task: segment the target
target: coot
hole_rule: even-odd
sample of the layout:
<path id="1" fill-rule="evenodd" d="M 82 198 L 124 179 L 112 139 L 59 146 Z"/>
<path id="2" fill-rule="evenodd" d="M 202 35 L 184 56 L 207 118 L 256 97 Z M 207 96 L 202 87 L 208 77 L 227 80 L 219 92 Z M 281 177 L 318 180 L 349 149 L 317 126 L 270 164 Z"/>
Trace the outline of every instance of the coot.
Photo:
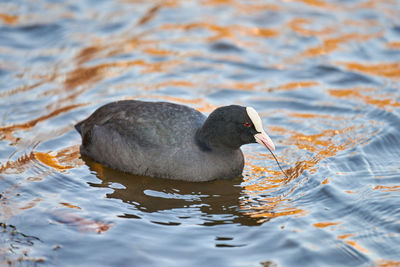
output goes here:
<path id="1" fill-rule="evenodd" d="M 110 103 L 101 107 L 85 120 L 75 125 L 75 127 L 82 137 L 81 154 L 91 158 L 114 169 L 138 175 L 190 181 L 207 181 L 216 179 L 233 178 L 240 176 L 244 166 L 244 159 L 240 146 L 246 144 L 258 142 L 271 150 L 275 149 L 274 144 L 263 129 L 261 120 L 257 112 L 251 107 L 245 107 L 237 105 L 224 106 L 216 109 L 207 117 L 194 109 L 182 105 L 165 102 L 148 102 L 132 100 L 125 100 Z"/>

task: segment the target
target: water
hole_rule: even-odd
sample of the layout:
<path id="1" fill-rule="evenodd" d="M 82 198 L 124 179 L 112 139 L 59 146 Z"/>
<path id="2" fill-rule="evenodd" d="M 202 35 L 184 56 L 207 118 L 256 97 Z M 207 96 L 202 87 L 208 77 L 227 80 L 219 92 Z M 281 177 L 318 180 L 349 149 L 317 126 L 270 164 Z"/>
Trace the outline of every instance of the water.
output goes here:
<path id="1" fill-rule="evenodd" d="M 4 1 L 0 4 L 0 265 L 23 266 L 380 266 L 400 266 L 400 91 L 400 3 L 395 0 L 361 0 L 345 1 L 303 0 L 281 1 L 89 1 Z M 86 158 L 82 159 L 79 153 L 80 138 L 73 125 L 86 117 L 99 106 L 117 99 L 163 100 L 186 104 L 208 114 L 217 106 L 232 104 L 252 106 L 258 110 L 269 133 L 277 146 L 276 154 L 290 178 L 282 174 L 268 151 L 256 144 L 243 147 L 247 163 L 242 178 L 204 183 L 189 183 L 128 175 L 107 168 Z"/>

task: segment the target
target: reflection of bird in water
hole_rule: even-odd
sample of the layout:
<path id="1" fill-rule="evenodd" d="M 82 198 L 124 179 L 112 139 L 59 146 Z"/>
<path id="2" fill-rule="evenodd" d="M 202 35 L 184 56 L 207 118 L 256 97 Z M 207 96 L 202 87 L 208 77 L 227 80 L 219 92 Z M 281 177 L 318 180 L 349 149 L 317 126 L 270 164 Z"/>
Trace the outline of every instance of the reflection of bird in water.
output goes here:
<path id="1" fill-rule="evenodd" d="M 188 216 L 188 219 L 199 219 L 198 223 L 205 225 L 212 225 L 228 223 L 237 223 L 243 225 L 258 225 L 257 221 L 260 218 L 252 218 L 244 213 L 249 210 L 241 210 L 240 202 L 243 197 L 243 189 L 240 178 L 232 179 L 221 179 L 205 183 L 195 183 L 139 176 L 120 172 L 109 168 L 93 161 L 90 158 L 83 156 L 83 159 L 92 171 L 96 172 L 97 176 L 103 182 L 100 184 L 89 183 L 94 187 L 108 187 L 113 186 L 114 192 L 107 194 L 107 198 L 119 199 L 134 206 L 134 209 L 129 209 L 130 213 L 122 215 L 122 217 L 133 218 L 140 218 L 144 216 L 148 213 L 171 211 L 178 209 L 188 209 L 186 211 L 173 213 L 178 215 L 176 223 L 182 223 L 186 219 L 181 216 Z M 113 184 L 121 184 L 124 188 L 119 189 L 114 187 Z M 168 216 L 168 220 L 173 220 L 176 216 Z M 198 217 L 198 212 L 201 212 L 201 218 Z"/>
<path id="2" fill-rule="evenodd" d="M 263 129 L 260 117 L 253 108 L 234 105 L 217 108 L 207 118 L 199 112 L 186 106 L 163 102 L 147 102 L 131 100 L 114 102 L 101 107 L 85 120 L 77 124 L 76 128 L 82 136 L 81 153 L 99 162 L 118 170 L 140 175 L 190 181 L 207 181 L 222 178 L 235 178 L 242 174 L 244 163 L 243 153 L 240 149 L 241 145 L 258 142 L 271 150 L 275 149 L 274 144 Z"/>

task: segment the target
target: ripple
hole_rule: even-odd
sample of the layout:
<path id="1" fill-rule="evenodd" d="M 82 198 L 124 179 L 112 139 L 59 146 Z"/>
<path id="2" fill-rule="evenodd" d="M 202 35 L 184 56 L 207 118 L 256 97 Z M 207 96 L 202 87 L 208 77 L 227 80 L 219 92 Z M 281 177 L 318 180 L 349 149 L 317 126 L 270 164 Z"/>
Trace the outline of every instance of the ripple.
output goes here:
<path id="1" fill-rule="evenodd" d="M 343 65 L 347 68 L 351 70 L 355 70 L 361 72 L 379 76 L 381 76 L 393 79 L 398 79 L 400 76 L 400 64 L 396 62 L 394 63 L 382 63 L 366 64 L 355 62 L 350 62 L 346 63 L 340 63 Z"/>
<path id="2" fill-rule="evenodd" d="M 0 27 L 0 36 L 3 40 L 2 45 L 3 46 L 21 49 L 27 50 L 28 49 L 34 49 L 39 46 L 40 47 L 45 47 L 47 48 L 52 46 L 54 42 L 63 38 L 62 31 L 62 27 L 57 24 L 35 24 L 31 25 L 15 27 Z M 31 40 L 30 42 L 25 42 L 25 38 Z"/>
<path id="3" fill-rule="evenodd" d="M 297 0 L 268 3 L 257 0 L 246 3 L 234 0 L 178 1 L 149 2 L 141 1 L 70 1 L 58 2 L 43 0 L 32 2 L 0 2 L 0 75 L 2 79 L 0 98 L 0 232 L 0 265 L 74 265 L 119 266 L 131 265 L 228 266 L 371 265 L 398 266 L 399 220 L 399 109 L 399 36 L 398 2 L 390 0 L 376 1 Z M 188 183 L 130 175 L 115 171 L 79 155 L 80 136 L 72 126 L 102 104 L 120 99 L 139 99 L 180 103 L 208 113 L 220 105 L 237 104 L 256 107 L 269 134 L 276 144 L 276 156 L 288 177 L 282 173 L 271 155 L 259 145 L 243 146 L 246 163 L 242 178 L 204 183 Z"/>
<path id="4" fill-rule="evenodd" d="M 233 44 L 228 43 L 224 42 L 217 42 L 212 44 L 211 49 L 218 52 L 240 52 L 243 50 Z"/>

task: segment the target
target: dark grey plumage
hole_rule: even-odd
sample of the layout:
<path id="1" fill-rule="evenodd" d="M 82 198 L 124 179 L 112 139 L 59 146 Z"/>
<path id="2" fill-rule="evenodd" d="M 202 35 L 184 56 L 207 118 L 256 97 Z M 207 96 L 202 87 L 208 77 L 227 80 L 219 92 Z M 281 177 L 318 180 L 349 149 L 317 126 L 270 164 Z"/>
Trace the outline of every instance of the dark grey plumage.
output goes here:
<path id="1" fill-rule="evenodd" d="M 82 137 L 81 154 L 88 156 L 97 161 L 115 169 L 139 175 L 191 181 L 207 181 L 215 179 L 232 178 L 240 176 L 244 165 L 244 160 L 240 145 L 256 142 L 254 135 L 258 133 L 252 125 L 245 108 L 240 106 L 230 106 L 218 108 L 207 118 L 199 112 L 191 108 L 181 105 L 164 102 L 149 102 L 128 100 L 110 103 L 99 108 L 89 117 L 75 126 Z"/>

